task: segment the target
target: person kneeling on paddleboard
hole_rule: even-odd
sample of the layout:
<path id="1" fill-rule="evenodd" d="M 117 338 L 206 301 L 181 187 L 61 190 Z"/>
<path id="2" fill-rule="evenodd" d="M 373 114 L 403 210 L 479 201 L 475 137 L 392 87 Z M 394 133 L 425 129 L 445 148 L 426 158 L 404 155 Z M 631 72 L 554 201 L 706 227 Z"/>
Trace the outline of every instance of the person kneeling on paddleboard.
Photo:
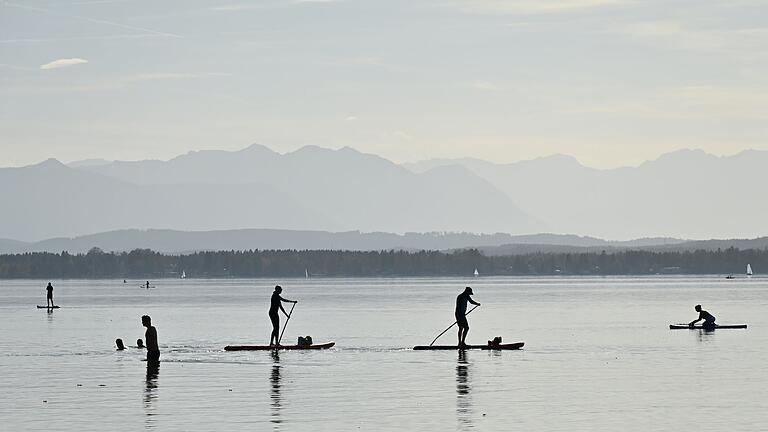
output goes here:
<path id="1" fill-rule="evenodd" d="M 296 304 L 297 301 L 288 300 L 281 297 L 282 287 L 277 284 L 271 297 L 271 302 L 269 311 L 269 315 L 273 328 L 270 339 L 270 346 L 274 345 L 279 346 L 280 332 L 279 313 L 277 312 L 281 311 L 288 317 L 289 315 L 282 306 L 282 302 L 292 303 Z"/>
<path id="2" fill-rule="evenodd" d="M 458 345 L 462 346 L 466 345 L 465 340 L 469 329 L 469 325 L 466 317 L 467 311 L 467 304 L 472 303 L 473 305 L 480 306 L 480 303 L 474 301 L 470 296 L 474 294 L 470 287 L 466 287 L 464 291 L 457 296 L 455 314 L 456 322 L 458 326 Z"/>
<path id="3" fill-rule="evenodd" d="M 689 323 L 689 327 L 693 327 L 696 323 L 703 320 L 704 321 L 702 325 L 705 328 L 713 328 L 716 326 L 715 321 L 715 317 L 708 312 L 702 309 L 701 305 L 696 305 L 695 308 L 696 311 L 699 312 L 699 318 Z"/>

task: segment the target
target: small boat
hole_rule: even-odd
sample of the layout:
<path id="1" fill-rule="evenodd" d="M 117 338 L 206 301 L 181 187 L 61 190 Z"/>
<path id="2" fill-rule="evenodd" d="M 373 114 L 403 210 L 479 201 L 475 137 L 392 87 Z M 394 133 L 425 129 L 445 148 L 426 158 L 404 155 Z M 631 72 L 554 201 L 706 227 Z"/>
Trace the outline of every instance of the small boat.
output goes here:
<path id="1" fill-rule="evenodd" d="M 752 269 L 750 264 L 747 264 L 746 271 L 746 276 L 748 277 L 752 277 L 753 273 Z"/>
<path id="2" fill-rule="evenodd" d="M 734 275 L 732 274 L 730 274 L 726 276 L 725 279 L 735 279 Z"/>
<path id="3" fill-rule="evenodd" d="M 708 327 L 705 327 L 701 325 L 695 325 L 692 327 L 687 324 L 673 324 L 668 327 L 671 329 L 702 329 L 706 330 L 723 329 L 747 329 L 747 324 L 729 325 L 716 325 L 712 328 Z"/>
<path id="4" fill-rule="evenodd" d="M 186 274 L 184 270 L 183 270 L 180 278 L 182 279 L 186 279 Z"/>
<path id="5" fill-rule="evenodd" d="M 515 343 L 494 345 L 472 345 L 458 346 L 450 345 L 414 346 L 412 350 L 516 350 L 520 349 L 524 346 L 524 342 L 519 342 Z"/>
<path id="6" fill-rule="evenodd" d="M 307 278 L 309 278 L 308 269 L 305 268 L 305 278 L 309 279 Z"/>
<path id="7" fill-rule="evenodd" d="M 479 275 L 479 273 L 476 267 L 474 270 L 474 277 L 478 277 Z"/>
<path id="8" fill-rule="evenodd" d="M 224 348 L 225 351 L 256 351 L 279 350 L 319 350 L 331 348 L 335 345 L 335 342 L 328 342 L 328 343 L 308 345 L 304 346 L 298 345 L 281 345 L 277 346 L 271 345 L 231 345 Z"/>
<path id="9" fill-rule="evenodd" d="M 61 307 L 59 306 L 49 306 L 37 305 L 37 308 L 40 309 L 57 309 Z"/>

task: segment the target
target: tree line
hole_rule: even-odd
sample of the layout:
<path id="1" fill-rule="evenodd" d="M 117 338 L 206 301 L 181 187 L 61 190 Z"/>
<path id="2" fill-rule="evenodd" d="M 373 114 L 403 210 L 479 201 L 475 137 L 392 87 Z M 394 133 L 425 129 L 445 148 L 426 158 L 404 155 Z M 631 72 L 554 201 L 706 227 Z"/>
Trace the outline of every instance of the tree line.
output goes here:
<path id="1" fill-rule="evenodd" d="M 146 249 L 137 249 L 130 252 L 106 253 L 95 247 L 86 254 L 54 253 L 44 252 L 0 255 L 0 278 L 136 278 L 141 279 L 185 276 L 195 278 L 250 277 L 328 277 L 447 276 L 471 276 L 476 268 L 482 276 L 499 275 L 638 275 L 661 274 L 744 274 L 747 262 L 758 272 L 768 270 L 768 250 L 750 250 L 729 249 L 665 252 L 632 250 L 607 252 L 561 253 L 535 253 L 507 256 L 485 256 L 474 248 L 450 252 L 430 251 L 259 250 L 198 252 L 180 255 L 164 254 Z"/>

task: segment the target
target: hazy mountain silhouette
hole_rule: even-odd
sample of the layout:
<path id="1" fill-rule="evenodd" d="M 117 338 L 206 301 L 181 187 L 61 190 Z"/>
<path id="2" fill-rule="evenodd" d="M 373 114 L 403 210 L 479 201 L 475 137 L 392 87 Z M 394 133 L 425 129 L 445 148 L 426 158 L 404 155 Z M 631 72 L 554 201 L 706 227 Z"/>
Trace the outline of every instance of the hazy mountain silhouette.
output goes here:
<path id="1" fill-rule="evenodd" d="M 442 233 L 438 232 L 397 234 L 381 232 L 366 233 L 357 231 L 337 232 L 299 230 L 251 229 L 210 231 L 142 230 L 133 229 L 112 231 L 69 238 L 56 238 L 30 243 L 12 240 L 0 239 L 0 253 L 46 252 L 59 252 L 65 250 L 71 253 L 84 253 L 95 247 L 108 251 L 128 251 L 139 248 L 144 248 L 167 253 L 181 253 L 206 250 L 295 249 L 326 250 L 452 250 L 470 248 L 477 248 L 486 255 L 514 255 L 541 252 L 546 253 L 615 251 L 624 249 L 666 251 L 707 250 L 726 249 L 732 247 L 743 249 L 768 249 L 768 238 L 688 241 L 668 238 L 648 238 L 626 241 L 608 241 L 596 238 L 572 235 L 540 234 L 515 236 L 507 234 Z"/>
<path id="2" fill-rule="evenodd" d="M 262 146 L 252 146 L 239 152 L 208 151 L 191 153 L 166 161 L 87 163 L 75 169 L 53 160 L 29 167 L 0 169 L 0 190 L 8 210 L 0 214 L 0 237 L 27 240 L 130 228 L 169 228 L 187 230 L 250 228 L 389 231 L 394 232 L 421 231 L 528 232 L 541 230 L 542 226 L 537 220 L 519 209 L 508 196 L 464 167 L 443 167 L 416 174 L 380 157 L 360 153 L 351 149 L 331 150 L 309 146 L 283 156 Z"/>
<path id="3" fill-rule="evenodd" d="M 538 218 L 555 232 L 575 232 L 610 238 L 628 238 L 652 235 L 693 238 L 726 237 L 754 237 L 768 232 L 764 221 L 768 211 L 768 201 L 760 198 L 763 185 L 768 184 L 768 152 L 751 150 L 727 157 L 717 157 L 698 150 L 681 150 L 644 163 L 637 167 L 602 170 L 585 167 L 572 157 L 558 155 L 509 164 L 497 164 L 475 159 L 431 160 L 405 166 L 417 173 L 440 166 L 461 165 L 489 181 L 510 196 L 519 206 Z"/>
<path id="4" fill-rule="evenodd" d="M 58 252 L 64 250 L 74 253 L 85 252 L 96 246 L 106 251 L 128 251 L 138 248 L 144 248 L 171 253 L 207 250 L 290 249 L 377 250 L 401 249 L 410 250 L 444 250 L 480 247 L 494 254 L 503 253 L 521 253 L 525 251 L 563 251 L 593 248 L 633 247 L 648 244 L 680 243 L 680 240 L 666 239 L 644 239 L 626 242 L 611 242 L 596 238 L 571 235 L 543 234 L 513 236 L 505 233 L 487 234 L 434 232 L 397 234 L 381 232 L 366 233 L 357 231 L 337 232 L 296 230 L 252 229 L 208 231 L 146 230 L 133 229 L 112 231 L 69 238 L 56 238 L 30 243 L 8 240 L 0 240 L 0 253 L 13 253 L 35 251 Z"/>

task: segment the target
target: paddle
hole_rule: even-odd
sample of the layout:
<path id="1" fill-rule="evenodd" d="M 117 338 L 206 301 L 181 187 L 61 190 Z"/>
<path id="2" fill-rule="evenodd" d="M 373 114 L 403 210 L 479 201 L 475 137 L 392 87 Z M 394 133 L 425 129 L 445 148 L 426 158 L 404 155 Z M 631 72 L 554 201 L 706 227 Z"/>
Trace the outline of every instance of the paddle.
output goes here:
<path id="1" fill-rule="evenodd" d="M 285 330 L 292 314 L 292 312 L 296 304 L 297 303 L 293 303 L 293 304 L 287 318 L 279 337 L 277 344 L 278 345 L 280 344 L 280 340 L 281 342 Z"/>
<path id="2" fill-rule="evenodd" d="M 431 342 L 429 346 L 431 346 L 435 343 L 437 339 L 447 332 L 449 330 L 455 325 L 457 324 L 457 321 L 456 321 L 452 324 L 442 332 Z M 476 309 L 480 305 L 476 305 L 465 314 L 465 316 L 469 315 L 472 311 Z"/>

